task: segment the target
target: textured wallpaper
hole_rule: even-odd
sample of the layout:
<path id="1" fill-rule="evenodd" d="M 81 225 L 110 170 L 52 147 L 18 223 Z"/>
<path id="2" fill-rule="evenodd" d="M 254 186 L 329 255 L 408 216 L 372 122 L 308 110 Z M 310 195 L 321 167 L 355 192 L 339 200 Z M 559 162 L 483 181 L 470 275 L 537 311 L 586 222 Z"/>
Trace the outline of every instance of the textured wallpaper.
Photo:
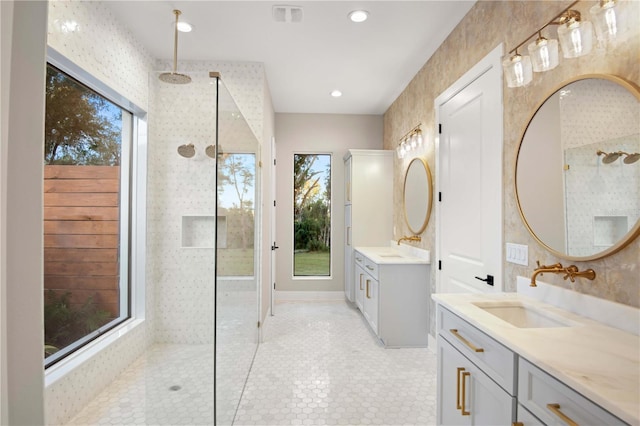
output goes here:
<path id="1" fill-rule="evenodd" d="M 418 123 L 422 123 L 426 142 L 420 155 L 426 158 L 436 178 L 434 140 L 436 130 L 434 100 L 470 68 L 500 43 L 504 43 L 507 52 L 570 4 L 566 1 L 484 1 L 480 0 L 470 11 L 418 73 L 404 91 L 384 114 L 384 149 L 394 149 L 400 137 Z M 560 65 L 552 71 L 535 75 L 532 84 L 525 88 L 511 89 L 504 87 L 504 152 L 503 157 L 504 241 L 529 245 L 529 267 L 504 262 L 505 290 L 515 291 L 516 275 L 531 276 L 536 259 L 543 263 L 563 262 L 541 247 L 528 232 L 520 217 L 515 199 L 514 182 L 515 158 L 522 134 L 537 106 L 563 82 L 579 75 L 590 74 L 615 74 L 637 84 L 640 83 L 640 37 L 638 33 L 640 26 L 640 2 L 630 2 L 629 19 L 633 32 L 623 44 L 606 48 L 597 46 L 589 56 L 568 60 L 561 59 Z M 563 281 L 561 277 L 545 274 L 545 280 L 551 283 L 602 298 L 634 306 L 640 306 L 640 239 L 636 238 L 631 244 L 617 254 L 595 261 L 574 263 L 581 269 L 593 268 L 598 275 L 595 281 L 579 280 L 573 283 Z M 410 158 L 396 161 L 394 200 L 394 234 L 396 238 L 408 233 L 402 214 L 402 179 Z M 431 250 L 435 262 L 435 224 L 438 218 L 433 216 L 419 246 Z M 580 2 L 576 7 L 585 17 L 589 17 L 589 9 L 596 1 Z M 432 292 L 435 291 L 435 267 L 431 279 Z M 431 330 L 434 334 L 435 321 L 432 315 Z"/>

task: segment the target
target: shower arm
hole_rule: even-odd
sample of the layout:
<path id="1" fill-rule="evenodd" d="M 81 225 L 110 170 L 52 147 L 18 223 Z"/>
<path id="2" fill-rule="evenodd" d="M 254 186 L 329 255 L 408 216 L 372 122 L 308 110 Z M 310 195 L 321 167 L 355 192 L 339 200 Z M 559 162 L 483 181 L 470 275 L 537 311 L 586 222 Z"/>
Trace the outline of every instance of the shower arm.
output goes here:
<path id="1" fill-rule="evenodd" d="M 174 39 L 174 46 L 173 67 L 173 73 L 176 74 L 177 72 L 177 62 L 178 40 L 178 28 L 179 16 L 181 13 L 181 11 L 177 9 L 173 11 L 175 15 L 176 19 L 175 18 Z"/>

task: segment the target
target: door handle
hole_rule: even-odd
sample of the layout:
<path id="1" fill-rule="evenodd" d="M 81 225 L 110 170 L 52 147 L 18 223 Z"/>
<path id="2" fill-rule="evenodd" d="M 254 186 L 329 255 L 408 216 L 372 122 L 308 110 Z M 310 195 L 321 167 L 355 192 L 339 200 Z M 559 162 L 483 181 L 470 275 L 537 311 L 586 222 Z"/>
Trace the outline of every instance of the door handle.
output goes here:
<path id="1" fill-rule="evenodd" d="M 279 248 L 278 245 L 277 247 L 275 241 L 274 243 L 271 247 L 271 250 L 275 250 Z"/>
<path id="2" fill-rule="evenodd" d="M 486 278 L 482 278 L 477 276 L 474 277 L 479 280 L 487 283 L 487 285 L 494 286 L 494 277 L 491 275 L 487 275 L 487 277 Z"/>
<path id="3" fill-rule="evenodd" d="M 370 281 L 368 278 L 366 281 L 366 297 L 370 299 L 371 299 L 371 297 L 369 293 L 370 285 Z"/>
<path id="4" fill-rule="evenodd" d="M 466 370 L 462 367 L 457 367 L 456 382 L 456 409 L 460 410 L 461 409 L 462 409 L 460 402 L 460 373 Z"/>

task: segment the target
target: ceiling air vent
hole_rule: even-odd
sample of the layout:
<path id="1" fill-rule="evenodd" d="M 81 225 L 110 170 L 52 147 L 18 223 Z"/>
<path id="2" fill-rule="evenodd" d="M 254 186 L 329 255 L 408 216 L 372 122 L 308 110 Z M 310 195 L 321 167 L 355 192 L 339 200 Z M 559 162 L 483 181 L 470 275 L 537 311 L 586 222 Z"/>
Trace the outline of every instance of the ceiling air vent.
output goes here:
<path id="1" fill-rule="evenodd" d="M 276 22 L 293 23 L 300 23 L 303 18 L 303 11 L 302 7 L 297 6 L 281 5 L 274 5 L 272 9 L 273 18 Z"/>

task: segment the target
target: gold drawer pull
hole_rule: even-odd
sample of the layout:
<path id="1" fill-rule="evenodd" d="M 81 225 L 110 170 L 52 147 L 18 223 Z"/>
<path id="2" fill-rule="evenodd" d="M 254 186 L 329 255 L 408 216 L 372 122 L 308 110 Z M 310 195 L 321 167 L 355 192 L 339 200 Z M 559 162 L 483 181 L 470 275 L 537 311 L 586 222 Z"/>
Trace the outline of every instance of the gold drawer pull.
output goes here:
<path id="1" fill-rule="evenodd" d="M 372 271 L 375 269 L 369 265 L 366 265 L 366 268 Z"/>
<path id="2" fill-rule="evenodd" d="M 370 281 L 368 278 L 366 281 L 366 297 L 370 299 L 371 299 L 369 292 L 370 286 L 369 287 L 370 283 Z"/>
<path id="3" fill-rule="evenodd" d="M 554 414 L 561 419 L 570 426 L 579 426 L 578 424 L 566 415 L 560 410 L 560 404 L 554 403 L 552 404 L 547 404 L 547 408 Z"/>
<path id="4" fill-rule="evenodd" d="M 514 422 L 513 421 L 512 426 L 524 426 L 524 423 L 520 422 Z"/>
<path id="5" fill-rule="evenodd" d="M 461 401 L 461 412 L 462 416 L 468 416 L 471 414 L 470 411 L 466 411 L 465 409 L 466 403 L 466 384 L 465 379 L 466 377 L 470 377 L 471 373 L 464 371 L 466 372 L 462 372 L 462 379 L 461 394 L 462 392 Z"/>
<path id="6" fill-rule="evenodd" d="M 462 408 L 460 402 L 460 373 L 466 369 L 458 366 L 457 370 L 456 387 L 456 409 L 460 409 Z"/>
<path id="7" fill-rule="evenodd" d="M 474 345 L 471 343 L 466 339 L 459 334 L 457 329 L 450 329 L 450 332 L 456 337 L 463 343 L 473 351 L 476 352 L 484 352 L 484 348 L 479 348 Z"/>

